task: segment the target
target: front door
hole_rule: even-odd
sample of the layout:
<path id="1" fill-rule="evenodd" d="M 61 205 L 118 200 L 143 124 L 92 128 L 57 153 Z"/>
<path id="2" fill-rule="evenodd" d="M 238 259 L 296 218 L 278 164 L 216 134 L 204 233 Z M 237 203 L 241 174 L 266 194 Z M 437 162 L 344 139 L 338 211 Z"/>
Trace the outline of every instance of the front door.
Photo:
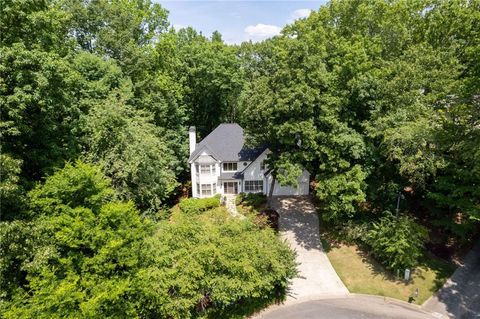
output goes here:
<path id="1" fill-rule="evenodd" d="M 238 194 L 238 182 L 224 182 L 224 193 L 227 194 Z"/>

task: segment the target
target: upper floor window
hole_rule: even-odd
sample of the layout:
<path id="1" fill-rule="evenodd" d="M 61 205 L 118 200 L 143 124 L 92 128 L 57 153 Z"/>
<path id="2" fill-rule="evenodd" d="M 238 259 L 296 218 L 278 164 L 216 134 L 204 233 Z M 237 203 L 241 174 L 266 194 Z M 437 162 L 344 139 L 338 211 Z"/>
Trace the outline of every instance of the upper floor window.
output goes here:
<path id="1" fill-rule="evenodd" d="M 215 175 L 216 169 L 215 170 L 215 165 L 210 165 L 200 164 L 200 173 L 203 175 Z"/>
<path id="2" fill-rule="evenodd" d="M 223 163 L 223 171 L 237 171 L 237 163 L 235 162 L 231 162 L 227 163 Z"/>
<path id="3" fill-rule="evenodd" d="M 265 170 L 265 163 L 266 162 L 262 161 L 260 163 L 260 168 L 261 170 Z"/>

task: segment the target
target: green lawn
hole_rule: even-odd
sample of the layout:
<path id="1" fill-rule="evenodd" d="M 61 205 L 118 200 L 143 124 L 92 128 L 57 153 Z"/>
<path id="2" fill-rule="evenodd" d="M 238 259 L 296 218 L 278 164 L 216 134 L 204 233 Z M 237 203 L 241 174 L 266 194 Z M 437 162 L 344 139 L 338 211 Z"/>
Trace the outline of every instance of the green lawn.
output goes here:
<path id="1" fill-rule="evenodd" d="M 410 301 L 417 304 L 421 304 L 443 285 L 446 280 L 453 272 L 454 268 L 450 265 L 437 259 L 429 258 L 425 258 L 421 266 L 415 269 L 412 279 L 408 284 L 402 281 L 397 279 L 383 268 L 379 263 L 362 251 L 355 245 L 342 245 L 330 246 L 325 241 L 323 246 L 326 246 L 327 254 L 334 268 L 350 292 L 385 296 L 394 298 L 405 301 Z M 418 298 L 411 300 L 417 287 L 419 291 Z"/>

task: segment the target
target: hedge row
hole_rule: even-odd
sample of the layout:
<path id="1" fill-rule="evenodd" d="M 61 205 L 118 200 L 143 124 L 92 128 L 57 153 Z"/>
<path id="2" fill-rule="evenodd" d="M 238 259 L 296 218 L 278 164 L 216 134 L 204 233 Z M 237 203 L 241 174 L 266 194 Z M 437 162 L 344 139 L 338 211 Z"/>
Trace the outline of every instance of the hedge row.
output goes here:
<path id="1" fill-rule="evenodd" d="M 200 199 L 194 198 L 190 198 L 182 200 L 179 204 L 181 211 L 187 214 L 198 214 L 206 211 L 220 206 L 220 194 L 210 198 L 204 198 Z"/>

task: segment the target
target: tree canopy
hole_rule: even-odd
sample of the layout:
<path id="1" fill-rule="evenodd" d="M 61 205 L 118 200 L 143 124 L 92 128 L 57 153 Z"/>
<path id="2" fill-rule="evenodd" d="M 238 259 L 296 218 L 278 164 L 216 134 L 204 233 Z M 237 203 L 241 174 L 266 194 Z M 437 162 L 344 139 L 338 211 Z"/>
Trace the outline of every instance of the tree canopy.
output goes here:
<path id="1" fill-rule="evenodd" d="M 233 220 L 213 201 L 206 203 L 182 201 L 185 211 L 170 210 L 191 180 L 188 165 L 188 126 L 197 126 L 200 139 L 222 122 L 239 122 L 245 129 L 248 145 L 268 146 L 267 169 L 280 184 L 294 184 L 304 168 L 311 172 L 314 197 L 324 220 L 338 227 L 349 225 L 365 237 L 362 242 L 389 268 L 414 266 L 426 241 L 466 243 L 480 233 L 480 2 L 476 0 L 390 0 L 332 0 L 307 16 L 284 27 L 280 35 L 259 43 L 225 44 L 219 31 L 208 37 L 190 27 L 177 30 L 168 22 L 168 11 L 150 0 L 3 0 L 0 9 L 0 315 L 8 318 L 55 317 L 169 317 L 228 316 L 271 300 L 294 274 L 293 255 L 272 231 L 260 229 L 253 220 Z M 428 238 L 425 229 L 436 235 Z"/>

